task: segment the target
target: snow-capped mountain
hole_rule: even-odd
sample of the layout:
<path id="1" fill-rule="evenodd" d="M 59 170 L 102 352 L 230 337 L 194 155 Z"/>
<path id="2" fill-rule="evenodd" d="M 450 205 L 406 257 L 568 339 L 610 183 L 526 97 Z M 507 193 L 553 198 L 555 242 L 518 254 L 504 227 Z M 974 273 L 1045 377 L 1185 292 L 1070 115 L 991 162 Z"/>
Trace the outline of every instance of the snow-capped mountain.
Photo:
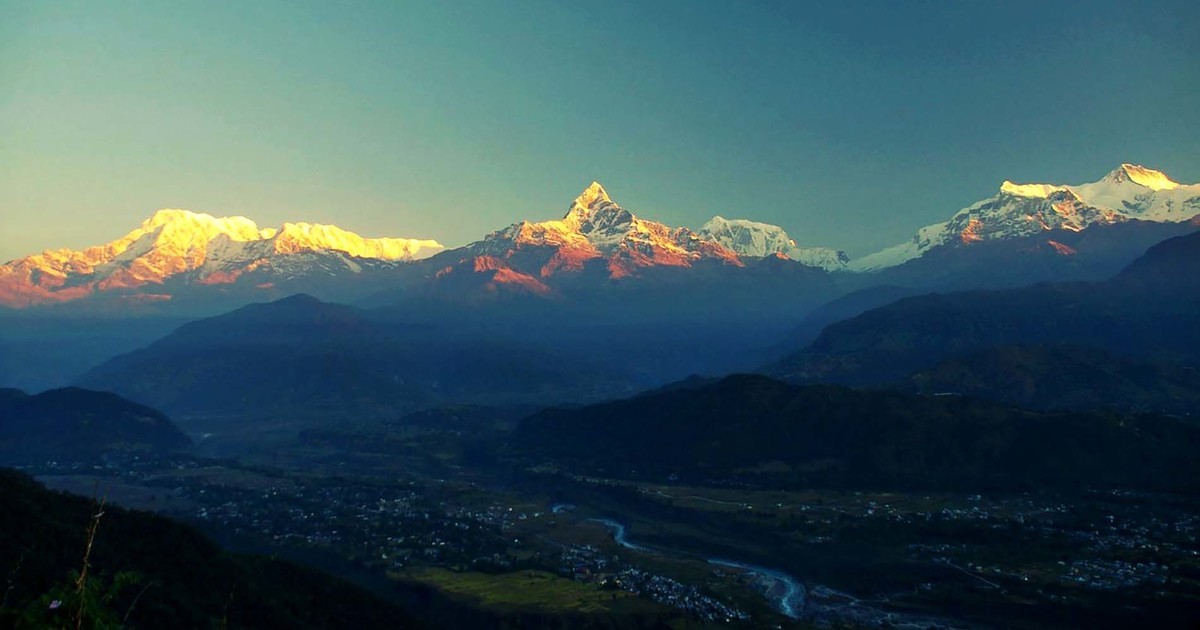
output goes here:
<path id="1" fill-rule="evenodd" d="M 217 217 L 185 210 L 161 209 L 135 229 L 115 241 L 79 251 L 67 249 L 50 250 L 0 265 L 0 304 L 15 307 L 71 301 L 107 291 L 135 289 L 175 281 L 204 285 L 234 284 L 242 276 L 256 271 L 259 281 L 269 277 L 287 279 L 315 271 L 326 273 L 359 273 L 365 265 L 386 265 L 427 257 L 444 249 L 437 241 L 401 238 L 365 238 L 334 226 L 303 223 L 286 223 L 280 228 L 260 228 L 247 217 Z"/>
<path id="2" fill-rule="evenodd" d="M 997 195 L 963 208 L 947 221 L 922 228 L 909 241 L 851 261 L 847 267 L 854 271 L 875 271 L 899 265 L 922 256 L 935 247 L 956 243 L 963 244 L 1031 236 L 1055 230 L 1081 231 L 1093 225 L 1113 224 L 1133 220 L 1162 223 L 1179 223 L 1200 216 L 1200 184 L 1185 185 L 1174 182 L 1161 172 L 1133 164 L 1123 164 L 1098 181 L 1077 185 L 1003 183 Z"/>
<path id="3" fill-rule="evenodd" d="M 1117 269 L 1154 242 L 1183 232 L 1200 213 L 1200 184 L 1182 185 L 1151 169 L 1125 163 L 1097 182 L 1075 185 L 1003 183 L 996 195 L 962 209 L 947 221 L 921 228 L 910 241 L 853 261 L 836 249 L 799 246 L 780 226 L 716 216 L 696 231 L 641 218 L 614 202 L 598 182 L 591 183 L 556 220 L 520 221 L 465 246 L 448 251 L 436 241 L 400 238 L 365 238 L 334 226 L 297 223 L 263 229 L 245 217 L 218 218 L 184 210 L 161 210 L 120 239 L 84 250 L 50 250 L 0 265 L 0 307 L 27 307 L 101 297 L 112 305 L 170 302 L 173 311 L 197 311 L 305 291 L 327 300 L 352 300 L 413 290 L 412 299 L 435 294 L 461 303 L 501 294 L 545 297 L 588 296 L 606 284 L 626 290 L 644 285 L 665 303 L 660 287 L 686 285 L 693 296 L 726 294 L 736 284 L 752 300 L 770 300 L 771 291 L 811 297 L 826 291 L 877 281 L 877 276 L 828 275 L 820 272 L 870 272 L 891 268 L 887 281 L 902 286 L 938 288 L 1070 278 L 1084 279 Z"/>
<path id="4" fill-rule="evenodd" d="M 715 216 L 701 227 L 698 233 L 703 237 L 714 241 L 744 257 L 764 257 L 780 254 L 805 265 L 832 271 L 845 269 L 849 259 L 845 252 L 831 248 L 819 247 L 802 248 L 779 226 L 742 219 L 729 219 L 719 216 Z"/>
<path id="5" fill-rule="evenodd" d="M 689 267 L 700 261 L 708 260 L 739 267 L 743 265 L 737 254 L 719 243 L 687 228 L 672 228 L 660 223 L 639 218 L 613 201 L 600 183 L 594 181 L 571 204 L 562 219 L 539 222 L 521 221 L 487 235 L 484 239 L 436 257 L 439 263 L 458 259 L 438 273 L 439 278 L 465 272 L 495 275 L 495 282 L 524 288 L 533 293 L 546 294 L 551 291 L 544 282 L 555 275 L 602 268 L 604 276 L 615 279 L 638 275 L 641 270 L 652 267 Z"/>

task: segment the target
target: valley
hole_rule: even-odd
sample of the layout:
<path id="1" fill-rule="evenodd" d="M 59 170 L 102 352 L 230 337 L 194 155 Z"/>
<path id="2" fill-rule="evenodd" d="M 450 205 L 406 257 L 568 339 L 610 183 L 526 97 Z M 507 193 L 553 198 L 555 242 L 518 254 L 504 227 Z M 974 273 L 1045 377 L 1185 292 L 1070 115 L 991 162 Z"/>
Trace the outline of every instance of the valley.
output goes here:
<path id="1" fill-rule="evenodd" d="M 317 226 L 262 230 L 240 220 L 162 212 L 116 244 L 67 256 L 73 278 L 33 294 L 55 302 L 0 314 L 0 411 L 0 462 L 60 490 L 175 519 L 234 553 L 274 557 L 335 575 L 427 627 L 613 628 L 800 627 L 1188 627 L 1200 621 L 1200 490 L 1195 265 L 1200 258 L 1193 189 L 1124 165 L 1099 182 L 1073 187 L 1003 185 L 999 194 L 920 232 L 915 246 L 857 263 L 836 249 L 800 247 L 781 228 L 748 220 L 714 219 L 695 231 L 640 218 L 616 204 L 597 182 L 585 189 L 560 220 L 518 222 L 463 247 L 421 253 L 407 241 L 372 240 Z M 123 277 L 177 250 L 190 252 L 182 271 L 113 288 L 100 277 Z M 11 289 L 38 259 L 30 258 L 3 270 Z M 244 272 L 214 277 L 217 256 Z M 971 281 L 978 271 L 1002 263 L 1005 271 Z M 1123 211 L 1088 205 L 1118 199 Z"/>
<path id="2" fill-rule="evenodd" d="M 0 2 L 0 630 L 1103 630 L 1200 628 L 1200 70 L 1200 3 L 1176 0 L 1055 2 L 428 1 Z"/>
<path id="3" fill-rule="evenodd" d="M 347 576 L 400 603 L 427 602 L 418 612 L 436 620 L 460 606 L 491 619 L 536 619 L 540 615 L 600 615 L 635 627 L 660 621 L 688 627 L 727 621 L 751 625 L 909 625 L 1053 627 L 1068 619 L 1097 627 L 1122 627 L 1136 619 L 1157 619 L 1163 628 L 1191 623 L 1200 591 L 1200 505 L 1192 495 L 1081 488 L 1075 492 L 886 492 L 830 489 L 778 490 L 735 484 L 694 486 L 578 475 L 520 462 L 479 457 L 477 440 L 492 442 L 506 432 L 417 427 L 400 430 L 375 427 L 278 442 L 269 460 L 253 453 L 239 462 L 183 457 L 123 460 L 85 467 L 46 464 L 25 469 L 52 487 L 87 493 L 111 487 L 113 500 L 191 522 L 233 549 L 281 555 Z M 369 439 L 378 448 L 361 449 L 358 439 Z M 434 604 L 416 592 L 437 592 Z"/>

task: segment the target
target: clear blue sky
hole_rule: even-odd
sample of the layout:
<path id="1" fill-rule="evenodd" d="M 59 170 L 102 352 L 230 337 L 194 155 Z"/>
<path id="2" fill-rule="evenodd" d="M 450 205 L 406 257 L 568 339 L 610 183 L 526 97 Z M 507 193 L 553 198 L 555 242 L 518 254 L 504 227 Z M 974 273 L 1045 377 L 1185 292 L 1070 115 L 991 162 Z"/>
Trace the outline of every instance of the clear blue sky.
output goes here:
<path id="1" fill-rule="evenodd" d="M 593 178 L 603 182 L 617 201 L 642 216 L 695 227 L 714 214 L 780 223 L 803 245 L 835 246 L 859 255 L 904 240 L 915 230 L 993 192 L 1003 179 L 1073 183 L 1095 180 L 1124 160 L 1162 169 L 1178 181 L 1200 182 L 1200 3 L 1192 2 L 835 2 L 597 2 L 471 1 L 348 3 L 257 0 L 253 2 L 0 2 L 0 261 L 52 247 L 95 244 L 118 236 L 162 206 L 250 216 L 264 226 L 295 220 L 335 223 L 368 236 L 420 236 L 460 245 L 519 219 L 554 218 Z"/>

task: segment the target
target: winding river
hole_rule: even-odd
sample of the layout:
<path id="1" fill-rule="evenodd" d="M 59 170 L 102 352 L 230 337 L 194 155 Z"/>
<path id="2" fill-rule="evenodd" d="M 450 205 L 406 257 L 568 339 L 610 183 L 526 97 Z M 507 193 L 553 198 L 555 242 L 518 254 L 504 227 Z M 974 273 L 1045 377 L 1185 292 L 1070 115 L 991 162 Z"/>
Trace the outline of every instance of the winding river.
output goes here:
<path id="1" fill-rule="evenodd" d="M 803 585 L 792 576 L 781 571 L 732 560 L 707 557 L 706 561 L 711 564 L 738 569 L 754 576 L 766 585 L 765 594 L 779 612 L 790 618 L 799 619 L 804 611 L 807 594 Z M 616 543 L 622 547 L 642 552 L 663 553 L 663 551 L 632 542 L 629 538 L 627 527 L 618 521 L 606 518 L 591 518 L 590 521 L 600 523 L 610 530 Z"/>

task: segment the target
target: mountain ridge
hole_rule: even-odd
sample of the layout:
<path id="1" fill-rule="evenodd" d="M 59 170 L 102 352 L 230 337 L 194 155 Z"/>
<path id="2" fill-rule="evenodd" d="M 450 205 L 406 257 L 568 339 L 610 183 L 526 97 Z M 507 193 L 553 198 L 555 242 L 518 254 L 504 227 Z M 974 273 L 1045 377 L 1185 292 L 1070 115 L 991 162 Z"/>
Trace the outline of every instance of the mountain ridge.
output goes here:
<path id="1" fill-rule="evenodd" d="M 996 195 L 976 202 L 960 210 L 946 221 L 923 227 L 908 241 L 850 261 L 847 268 L 855 271 L 870 272 L 898 266 L 915 259 L 940 246 L 959 241 L 965 244 L 1041 234 L 1058 230 L 1081 231 L 1095 224 L 1109 224 L 1132 220 L 1179 223 L 1200 215 L 1200 184 L 1185 185 L 1174 182 L 1162 172 L 1125 162 L 1098 181 L 1076 185 L 1042 184 L 1018 184 L 1005 180 Z"/>
<path id="2" fill-rule="evenodd" d="M 844 251 L 825 247 L 799 247 L 782 227 L 745 219 L 730 219 L 717 215 L 704 224 L 698 232 L 732 250 L 740 256 L 753 257 L 766 257 L 776 255 L 784 255 L 790 259 L 812 267 L 816 267 L 829 271 L 845 270 L 850 259 Z"/>
<path id="3" fill-rule="evenodd" d="M 688 267 L 700 260 L 714 260 L 737 267 L 743 264 L 735 252 L 684 227 L 672 228 L 662 223 L 641 218 L 614 202 L 599 182 L 592 182 L 571 204 L 561 219 L 538 222 L 520 221 L 488 235 L 483 239 L 443 254 L 442 258 L 461 257 L 465 261 L 486 257 L 526 276 L 544 279 L 558 274 L 583 271 L 586 267 L 602 265 L 607 278 L 616 279 L 637 275 L 639 269 L 653 266 Z M 535 270 L 528 262 L 545 261 Z"/>
<path id="4" fill-rule="evenodd" d="M 67 302 L 109 291 L 141 289 L 148 299 L 170 299 L 170 294 L 156 294 L 153 289 L 178 278 L 200 285 L 229 285 L 253 271 L 268 272 L 283 276 L 311 272 L 322 260 L 331 261 L 351 272 L 359 272 L 366 261 L 389 263 L 431 255 L 445 248 L 437 241 L 406 238 L 365 238 L 336 226 L 298 222 L 286 222 L 279 228 L 260 228 L 254 221 L 242 216 L 220 217 L 179 209 L 160 209 L 133 230 L 113 241 L 81 250 L 51 249 L 0 265 L 0 304 L 21 307 Z"/>
<path id="5" fill-rule="evenodd" d="M 208 300 L 227 308 L 297 292 L 314 292 L 319 298 L 354 301 L 390 291 L 431 292 L 460 305 L 492 301 L 502 296 L 556 300 L 635 279 L 657 286 L 685 283 L 727 284 L 740 278 L 719 270 L 750 269 L 760 277 L 786 268 L 767 259 L 785 259 L 830 275 L 849 292 L 873 282 L 928 288 L 989 287 L 1050 279 L 1091 279 L 1090 266 L 1123 265 L 1150 243 L 1175 235 L 1200 216 L 1200 184 L 1178 184 L 1159 171 L 1126 162 L 1095 182 L 1077 185 L 1001 183 L 998 193 L 960 210 L 945 221 L 920 228 L 910 241 L 853 260 L 837 248 L 800 247 L 782 227 L 745 219 L 726 219 L 718 214 L 699 228 L 676 227 L 641 217 L 617 204 L 599 181 L 590 183 L 558 218 L 542 221 L 520 220 L 459 248 L 447 249 L 433 240 L 363 237 L 335 226 L 288 221 L 277 228 L 261 228 L 247 217 L 217 217 L 183 210 L 162 209 L 120 239 L 81 250 L 49 250 L 0 265 L 0 306 L 22 308 L 68 304 L 86 299 L 94 307 L 106 302 L 119 309 L 215 312 Z M 1090 237 L 1108 227 L 1111 238 Z M 750 283 L 772 284 L 758 277 Z M 1006 272 L 1004 261 L 1016 263 Z"/>

